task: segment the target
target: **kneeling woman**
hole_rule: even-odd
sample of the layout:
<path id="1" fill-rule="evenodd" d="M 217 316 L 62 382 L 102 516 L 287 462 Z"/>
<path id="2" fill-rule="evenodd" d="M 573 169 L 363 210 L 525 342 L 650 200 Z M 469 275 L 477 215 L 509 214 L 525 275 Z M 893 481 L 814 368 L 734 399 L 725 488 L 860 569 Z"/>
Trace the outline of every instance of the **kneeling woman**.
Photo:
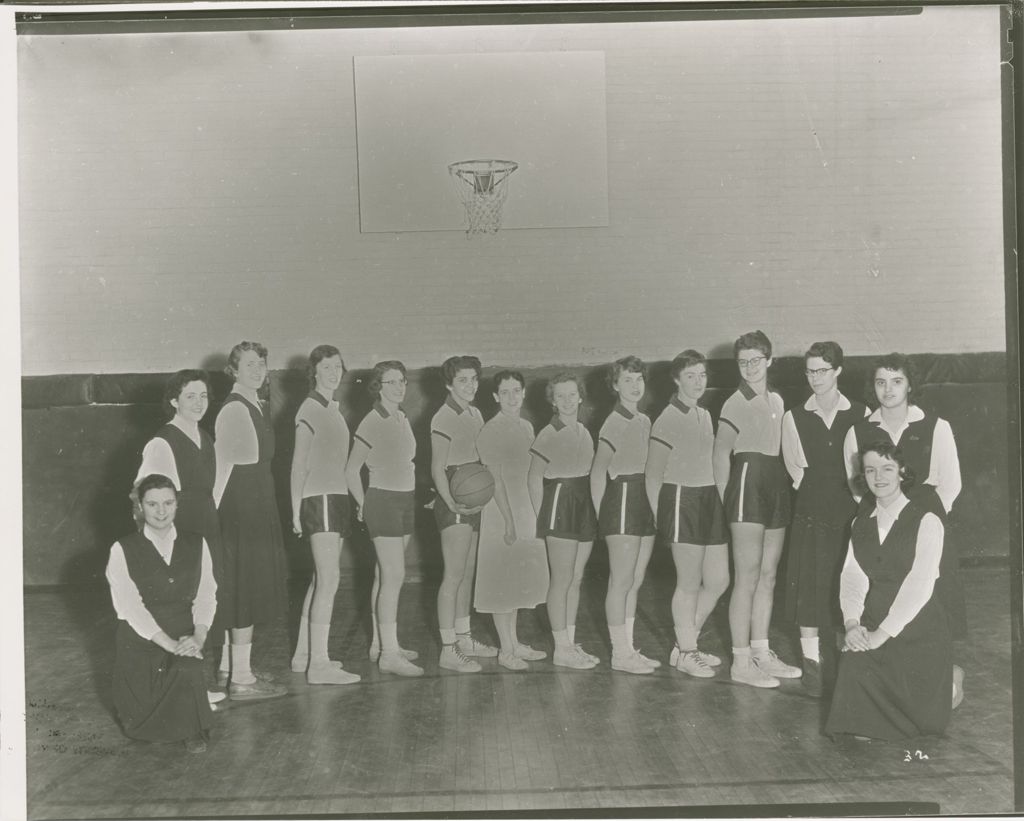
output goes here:
<path id="1" fill-rule="evenodd" d="M 212 717 L 202 670 L 202 650 L 216 607 L 215 586 L 209 549 L 203 536 L 174 528 L 178 494 L 171 479 L 157 473 L 144 477 L 136 487 L 145 524 L 140 532 L 131 534 L 112 546 L 106 572 L 118 621 L 113 679 L 113 701 L 126 736 L 142 740 L 168 742 L 183 741 L 188 752 L 204 752 Z"/>
<path id="2" fill-rule="evenodd" d="M 851 530 L 851 544 L 840 579 L 840 602 L 847 634 L 826 732 L 897 741 L 944 733 L 950 717 L 953 676 L 951 638 L 947 615 L 935 590 L 943 550 L 944 530 L 939 517 L 919 501 L 909 501 L 903 490 L 911 483 L 901 451 L 890 443 L 878 442 L 861 449 L 862 477 L 875 501 L 863 503 Z"/>

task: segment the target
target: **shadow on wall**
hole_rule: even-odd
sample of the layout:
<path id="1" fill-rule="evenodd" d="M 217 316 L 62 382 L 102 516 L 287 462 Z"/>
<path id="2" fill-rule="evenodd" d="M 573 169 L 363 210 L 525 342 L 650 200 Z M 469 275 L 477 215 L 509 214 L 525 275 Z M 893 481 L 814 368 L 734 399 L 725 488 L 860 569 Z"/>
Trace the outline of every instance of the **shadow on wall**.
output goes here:
<path id="1" fill-rule="evenodd" d="M 166 374 L 120 374 L 23 377 L 23 462 L 24 576 L 26 586 L 101 584 L 109 544 L 134 528 L 127 495 L 137 471 L 143 446 L 164 421 L 160 406 Z M 966 560 L 1008 556 L 1008 448 L 1006 356 L 999 353 L 914 356 L 922 387 L 918 395 L 921 406 L 951 421 L 958 445 L 965 484 L 949 528 Z M 278 445 L 273 466 L 292 577 L 307 578 L 312 568 L 308 545 L 291 536 L 289 482 L 295 413 L 309 389 L 302 359 L 287 369 L 270 373 L 269 396 Z M 581 374 L 588 393 L 580 416 L 595 435 L 616 401 L 606 385 L 606 367 L 549 367 L 524 369 L 528 389 L 523 414 L 539 429 L 551 418 L 544 387 L 552 376 L 567 369 Z M 439 367 L 410 372 L 405 408 L 417 438 L 417 500 L 422 506 L 431 500 L 429 424 L 447 394 Z M 436 582 L 442 561 L 432 516 L 423 509 L 408 559 L 410 576 Z M 808 397 L 801 358 L 776 358 L 769 377 L 789 408 Z M 352 371 L 345 376 L 337 396 L 352 431 L 373 402 L 365 388 L 370 371 Z M 709 361 L 709 389 L 704 404 L 715 416 L 738 382 L 734 363 L 722 359 Z M 648 390 L 641 408 L 654 418 L 674 392 L 666 361 L 649 365 Z M 870 357 L 850 357 L 839 383 L 850 398 L 865 399 Z M 343 573 L 372 573 L 373 551 L 364 532 L 355 535 L 343 559 Z M 203 426 L 212 431 L 215 415 L 231 387 L 222 358 L 209 360 L 213 397 Z M 490 378 L 498 369 L 487 368 L 477 398 L 486 419 L 496 411 Z"/>

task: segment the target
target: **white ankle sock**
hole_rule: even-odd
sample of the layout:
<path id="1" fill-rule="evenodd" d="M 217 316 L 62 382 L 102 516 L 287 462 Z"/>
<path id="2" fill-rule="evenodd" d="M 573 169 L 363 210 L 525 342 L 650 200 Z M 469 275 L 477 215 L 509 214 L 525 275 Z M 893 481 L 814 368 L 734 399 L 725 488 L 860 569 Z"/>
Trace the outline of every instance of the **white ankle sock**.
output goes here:
<path id="1" fill-rule="evenodd" d="M 309 656 L 311 664 L 320 663 L 326 663 L 329 661 L 328 647 L 328 638 L 330 627 L 330 623 L 320 624 L 322 623 L 309 622 Z"/>
<path id="2" fill-rule="evenodd" d="M 381 647 L 383 651 L 395 651 L 399 650 L 399 646 L 397 636 L 397 622 L 387 624 L 379 624 Z"/>
<path id="3" fill-rule="evenodd" d="M 634 639 L 634 635 L 635 617 L 627 617 L 625 620 L 626 636 L 630 649 L 635 648 Z"/>
<path id="4" fill-rule="evenodd" d="M 753 640 L 750 641 L 750 651 L 752 656 L 766 655 L 769 651 L 769 643 L 768 639 L 761 639 Z"/>
<path id="5" fill-rule="evenodd" d="M 456 634 L 461 634 L 463 635 L 471 633 L 471 618 L 468 616 L 456 618 L 454 621 L 454 627 Z"/>
<path id="6" fill-rule="evenodd" d="M 739 648 L 735 647 L 732 648 L 733 662 L 736 665 L 740 667 L 746 667 L 750 665 L 751 653 L 751 649 L 748 645 L 748 647 Z"/>
<path id="7" fill-rule="evenodd" d="M 225 631 L 225 636 L 219 664 L 219 672 L 230 673 L 231 669 L 231 656 L 229 635 L 229 631 Z"/>
<path id="8" fill-rule="evenodd" d="M 231 644 L 230 649 L 232 672 L 232 682 L 238 684 L 250 684 L 254 683 L 256 679 L 251 670 L 250 663 L 252 643 L 245 644 Z"/>
<path id="9" fill-rule="evenodd" d="M 553 630 L 552 633 L 556 647 L 568 647 L 572 645 L 572 640 L 567 630 Z"/>
<path id="10" fill-rule="evenodd" d="M 800 641 L 803 656 L 816 662 L 820 662 L 819 637 L 811 637 L 807 638 L 801 637 Z"/>
<path id="11" fill-rule="evenodd" d="M 621 657 L 630 655 L 632 650 L 632 646 L 628 639 L 628 627 L 624 624 L 622 625 L 608 625 L 608 628 L 614 654 Z"/>
<path id="12" fill-rule="evenodd" d="M 571 644 L 575 643 L 575 624 L 566 626 L 566 631 L 570 645 Z"/>

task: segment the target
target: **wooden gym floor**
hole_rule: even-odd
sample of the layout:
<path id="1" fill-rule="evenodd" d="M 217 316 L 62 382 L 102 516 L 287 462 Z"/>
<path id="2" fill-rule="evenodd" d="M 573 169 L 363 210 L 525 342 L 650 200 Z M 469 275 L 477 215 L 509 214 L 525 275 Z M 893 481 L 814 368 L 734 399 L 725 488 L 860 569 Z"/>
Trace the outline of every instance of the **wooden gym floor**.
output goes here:
<path id="1" fill-rule="evenodd" d="M 967 670 L 965 703 L 955 712 L 947 737 L 927 748 L 928 761 L 905 762 L 903 751 L 887 744 L 860 743 L 843 750 L 820 734 L 821 707 L 791 681 L 775 692 L 730 684 L 727 671 L 708 681 L 694 680 L 664 666 L 650 677 L 611 672 L 603 612 L 604 579 L 599 566 L 586 579 L 576 638 L 604 660 L 594 671 L 566 671 L 538 661 L 526 672 L 510 672 L 485 659 L 483 673 L 462 675 L 438 669 L 432 582 L 406 583 L 399 629 L 403 645 L 420 651 L 427 673 L 419 680 L 380 674 L 367 660 L 366 593 L 354 604 L 351 585 L 338 594 L 331 648 L 364 681 L 354 686 L 312 687 L 288 670 L 288 630 L 284 624 L 257 636 L 255 666 L 278 673 L 289 686 L 288 696 L 270 701 L 231 704 L 219 712 L 208 754 L 189 756 L 177 745 L 148 745 L 123 738 L 112 716 L 108 679 L 115 625 L 106 590 L 27 592 L 25 596 L 28 806 L 29 819 L 314 815 L 598 810 L 623 815 L 640 808 L 677 807 L 676 815 L 727 804 L 774 816 L 773 805 L 818 805 L 848 805 L 869 802 L 929 802 L 943 814 L 1013 812 L 1009 575 L 1004 567 L 965 568 L 971 635 L 956 647 L 956 659 Z M 669 609 L 673 571 L 653 563 L 641 595 L 636 632 L 638 647 L 665 661 L 673 642 Z M 542 615 L 532 611 L 520 614 L 520 639 L 549 651 Z M 727 648 L 724 598 L 706 629 L 702 643 L 720 653 Z M 788 661 L 798 657 L 797 639 L 778 626 L 772 640 Z M 474 615 L 474 631 L 493 638 L 489 619 Z"/>

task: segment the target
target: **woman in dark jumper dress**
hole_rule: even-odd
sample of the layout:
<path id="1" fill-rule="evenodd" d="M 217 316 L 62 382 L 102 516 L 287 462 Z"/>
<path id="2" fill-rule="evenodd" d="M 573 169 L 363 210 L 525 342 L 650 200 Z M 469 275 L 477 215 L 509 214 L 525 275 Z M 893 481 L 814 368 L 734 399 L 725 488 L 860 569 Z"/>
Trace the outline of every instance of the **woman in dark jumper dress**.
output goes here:
<path id="1" fill-rule="evenodd" d="M 850 546 L 841 575 L 840 598 L 846 636 L 826 732 L 902 742 L 943 733 L 950 719 L 953 678 L 951 634 L 943 599 L 936 588 L 943 548 L 944 530 L 941 520 L 920 497 L 910 499 L 903 490 L 912 483 L 902 452 L 889 442 L 877 442 L 861 448 L 862 477 L 869 491 L 852 525 Z"/>
<path id="2" fill-rule="evenodd" d="M 209 408 L 209 378 L 204 370 L 187 369 L 176 372 L 168 381 L 163 396 L 163 407 L 170 419 L 144 447 L 136 484 L 148 475 L 159 474 L 170 478 L 177 490 L 176 526 L 180 529 L 200 534 L 208 546 L 220 595 L 224 596 L 220 530 L 213 493 L 216 470 L 215 446 L 211 436 L 198 425 Z M 212 648 L 223 643 L 223 628 L 216 617 L 206 639 Z M 220 691 L 209 691 L 208 696 L 211 704 L 222 701 L 227 695 Z M 137 492 L 133 489 L 132 496 L 138 507 Z"/>
<path id="3" fill-rule="evenodd" d="M 212 717 L 202 670 L 202 649 L 216 608 L 215 589 L 209 548 L 200 534 L 175 529 L 177 494 L 173 480 L 161 475 L 148 475 L 139 482 L 138 493 L 144 524 L 141 530 L 113 544 L 106 572 L 118 621 L 112 691 L 115 707 L 126 736 L 142 740 L 168 742 L 183 741 L 189 752 L 204 752 Z"/>
<path id="4" fill-rule="evenodd" d="M 222 657 L 220 683 L 230 680 L 229 697 L 233 700 L 252 700 L 284 695 L 287 689 L 273 681 L 273 676 L 250 668 L 254 625 L 270 623 L 283 613 L 286 598 L 285 583 L 286 568 L 281 527 L 271 470 L 275 440 L 267 406 L 257 394 L 267 379 L 267 348 L 256 342 L 241 342 L 233 348 L 229 356 L 227 372 L 235 378 L 235 384 L 219 412 L 215 427 L 217 474 L 214 491 L 220 521 L 227 595 L 221 597 L 220 608 L 224 625 L 231 629 L 228 671 Z"/>

